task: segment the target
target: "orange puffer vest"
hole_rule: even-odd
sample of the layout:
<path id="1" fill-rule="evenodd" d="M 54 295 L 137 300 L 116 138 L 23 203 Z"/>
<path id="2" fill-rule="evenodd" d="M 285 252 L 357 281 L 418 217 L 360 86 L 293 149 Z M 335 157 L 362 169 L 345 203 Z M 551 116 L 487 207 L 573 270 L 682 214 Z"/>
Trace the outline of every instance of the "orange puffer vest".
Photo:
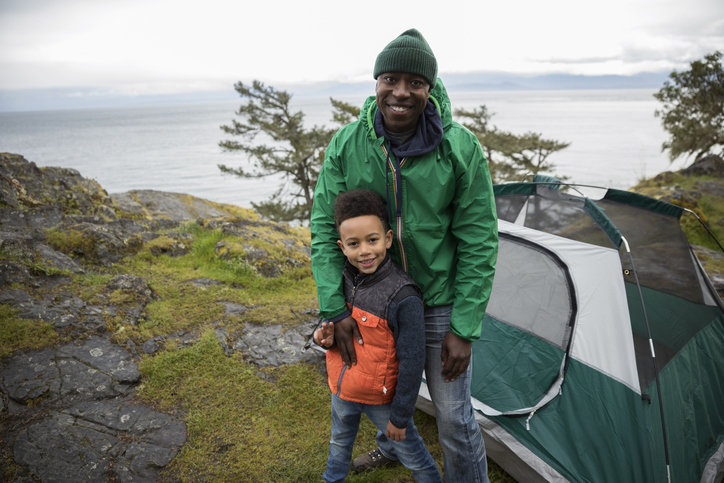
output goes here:
<path id="1" fill-rule="evenodd" d="M 368 404 L 384 404 L 392 402 L 397 384 L 398 366 L 393 333 L 388 324 L 388 308 L 390 303 L 401 289 L 407 286 L 413 286 L 420 293 L 411 278 L 393 263 L 388 255 L 385 260 L 373 274 L 357 274 L 347 261 L 344 272 L 344 290 L 347 303 L 357 324 L 364 342 L 363 346 L 355 343 L 357 364 L 350 369 L 345 366 L 336 347 L 328 351 L 326 357 L 329 387 L 333 393 L 344 400 Z"/>

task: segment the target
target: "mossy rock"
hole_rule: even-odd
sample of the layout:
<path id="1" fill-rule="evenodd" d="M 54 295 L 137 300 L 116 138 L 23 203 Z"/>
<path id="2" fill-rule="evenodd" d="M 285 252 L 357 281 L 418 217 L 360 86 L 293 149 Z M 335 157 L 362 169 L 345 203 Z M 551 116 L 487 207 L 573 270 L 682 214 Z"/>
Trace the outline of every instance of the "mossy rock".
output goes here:
<path id="1" fill-rule="evenodd" d="M 251 244 L 238 241 L 223 240 L 217 243 L 215 247 L 215 252 L 218 257 L 227 261 L 234 261 L 243 260 L 258 273 L 267 278 L 273 278 L 279 276 L 283 270 L 282 266 L 284 262 L 280 262 L 271 257 L 268 251 L 258 248 Z"/>
<path id="2" fill-rule="evenodd" d="M 243 216 L 255 216 L 251 210 L 215 202 L 180 193 L 173 193 L 151 190 L 132 190 L 125 193 L 111 195 L 112 203 L 115 209 L 120 211 L 128 216 L 149 219 L 167 219 L 183 221 L 236 215 Z"/>
<path id="3" fill-rule="evenodd" d="M 23 209 L 54 204 L 61 206 L 66 213 L 93 214 L 97 206 L 107 202 L 109 194 L 94 180 L 86 179 L 77 171 L 73 169 L 56 167 L 46 167 L 40 168 L 34 163 L 28 161 L 20 155 L 0 154 L 0 160 L 2 164 L 0 190 L 1 202 L 11 207 Z"/>
<path id="4" fill-rule="evenodd" d="M 47 232 L 48 243 L 54 248 L 74 258 L 80 258 L 91 264 L 109 267 L 118 262 L 124 257 L 138 252 L 142 247 L 143 243 L 140 236 L 135 235 L 129 236 L 119 225 L 101 225 L 84 222 L 67 226 L 62 226 Z"/>
<path id="5" fill-rule="evenodd" d="M 173 257 L 183 256 L 190 250 L 195 237 L 188 233 L 167 233 L 169 234 L 159 235 L 152 240 L 146 243 L 151 253 L 155 256 L 167 255 Z"/>

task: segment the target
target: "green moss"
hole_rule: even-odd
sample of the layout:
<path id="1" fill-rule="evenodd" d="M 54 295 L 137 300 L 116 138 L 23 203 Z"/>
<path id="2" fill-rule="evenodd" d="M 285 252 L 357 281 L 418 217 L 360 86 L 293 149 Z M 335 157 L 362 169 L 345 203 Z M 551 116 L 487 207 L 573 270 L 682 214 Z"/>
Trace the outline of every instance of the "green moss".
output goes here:
<path id="1" fill-rule="evenodd" d="M 153 256 L 148 243 L 135 257 L 129 257 L 117 265 L 116 270 L 141 275 L 159 297 L 147 306 L 148 320 L 139 326 L 138 331 L 143 337 L 173 333 L 179 330 L 189 330 L 211 322 L 225 319 L 223 302 L 229 302 L 249 307 L 243 318 L 233 317 L 226 320 L 227 327 L 236 328 L 244 323 L 275 324 L 280 323 L 294 325 L 300 322 L 291 311 L 302 312 L 309 308 L 317 308 L 316 289 L 309 264 L 298 267 L 287 266 L 280 277 L 268 279 L 258 274 L 255 268 L 240 255 L 225 260 L 216 255 L 216 244 L 221 241 L 239 243 L 238 237 L 223 234 L 220 229 L 209 231 L 194 223 L 188 223 L 172 231 L 191 234 L 195 237 L 188 254 L 180 257 Z M 270 257 L 282 260 L 290 254 L 285 247 L 255 238 L 248 243 L 268 251 Z M 223 283 L 204 287 L 197 287 L 189 282 L 198 278 L 209 278 Z M 168 237 L 160 237 L 152 242 L 163 245 Z M 299 231 L 300 244 L 308 231 Z"/>
<path id="2" fill-rule="evenodd" d="M 16 261 L 24 265 L 36 275 L 43 274 L 47 276 L 69 276 L 73 273 L 69 270 L 61 269 L 45 263 L 41 260 L 36 260 L 39 258 L 36 254 L 35 259 L 28 259 L 32 258 L 32 254 L 12 251 L 4 249 L 0 249 L 0 259 Z"/>
<path id="3" fill-rule="evenodd" d="M 41 263 L 29 263 L 27 265 L 33 273 L 38 274 L 43 274 L 47 276 L 72 276 L 72 271 L 65 269 L 60 269 L 56 267 Z"/>
<path id="4" fill-rule="evenodd" d="M 116 218 L 120 219 L 137 220 L 142 220 L 147 218 L 144 215 L 132 213 L 124 211 L 121 210 L 116 207 L 117 208 L 114 208 Z"/>
<path id="5" fill-rule="evenodd" d="M 64 287 L 66 290 L 78 296 L 90 305 L 102 305 L 106 300 L 105 296 L 101 297 L 103 291 L 105 286 L 114 275 L 109 273 L 102 274 L 88 270 L 85 274 L 81 274 L 74 276 L 72 281 Z"/>
<path id="6" fill-rule="evenodd" d="M 144 250 L 148 250 L 152 254 L 157 254 L 164 253 L 172 249 L 178 242 L 172 238 L 168 236 L 161 236 L 144 244 Z"/>
<path id="7" fill-rule="evenodd" d="M 85 254 L 96 254 L 96 249 L 92 239 L 80 231 L 71 229 L 63 231 L 54 228 L 46 231 L 46 240 L 48 244 L 55 249 L 69 255 Z"/>
<path id="8" fill-rule="evenodd" d="M 42 321 L 30 320 L 17 317 L 17 311 L 7 305 L 0 305 L 0 340 L 0 358 L 8 357 L 15 351 L 21 349 L 33 350 L 51 345 L 57 341 L 58 336 L 51 324 Z"/>

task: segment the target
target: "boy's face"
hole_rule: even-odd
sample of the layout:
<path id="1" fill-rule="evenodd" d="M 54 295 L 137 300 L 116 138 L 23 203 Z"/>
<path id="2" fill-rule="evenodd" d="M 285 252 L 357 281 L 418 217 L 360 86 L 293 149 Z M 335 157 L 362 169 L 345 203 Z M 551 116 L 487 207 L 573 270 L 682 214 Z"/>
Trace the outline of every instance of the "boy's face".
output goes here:
<path id="1" fill-rule="evenodd" d="M 383 224 L 379 217 L 372 215 L 359 216 L 361 217 L 350 218 L 342 222 L 339 227 L 340 239 L 337 243 L 351 264 L 362 273 L 370 274 L 375 272 L 384 259 L 387 251 L 392 245 L 392 229 L 385 232 Z"/>

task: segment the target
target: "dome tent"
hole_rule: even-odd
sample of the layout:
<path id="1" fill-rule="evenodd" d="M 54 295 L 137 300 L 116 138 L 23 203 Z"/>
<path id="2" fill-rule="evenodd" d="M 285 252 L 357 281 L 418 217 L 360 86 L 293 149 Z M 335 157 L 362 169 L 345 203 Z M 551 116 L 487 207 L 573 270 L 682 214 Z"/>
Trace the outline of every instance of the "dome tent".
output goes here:
<path id="1" fill-rule="evenodd" d="M 724 309 L 679 226 L 683 208 L 633 193 L 609 189 L 600 201 L 560 192 L 556 183 L 515 183 L 495 186 L 500 245 L 492 296 L 484 319 L 481 339 L 473 344 L 473 402 L 490 457 L 519 481 L 641 482 L 645 481 L 720 482 L 724 476 Z M 424 383 L 418 405 L 434 414 Z"/>

